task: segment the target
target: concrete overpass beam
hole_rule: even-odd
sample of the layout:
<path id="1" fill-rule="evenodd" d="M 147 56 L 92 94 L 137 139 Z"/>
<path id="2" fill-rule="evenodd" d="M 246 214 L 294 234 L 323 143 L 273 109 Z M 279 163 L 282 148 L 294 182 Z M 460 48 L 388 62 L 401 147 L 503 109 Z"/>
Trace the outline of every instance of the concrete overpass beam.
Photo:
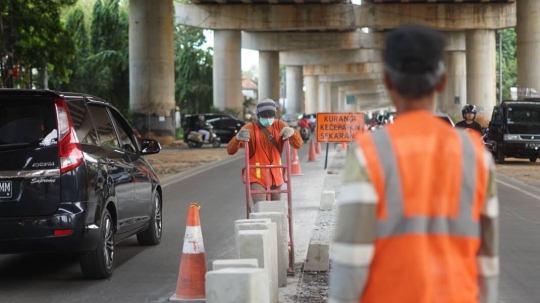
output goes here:
<path id="1" fill-rule="evenodd" d="M 496 59 L 495 31 L 491 30 L 473 30 L 467 32 L 466 37 L 467 50 L 466 55 L 467 85 L 467 103 L 476 105 L 478 110 L 477 117 L 477 121 L 484 126 L 490 121 L 493 108 L 497 99 L 496 94 L 496 73 L 495 75 Z"/>
<path id="2" fill-rule="evenodd" d="M 214 46 L 213 69 L 213 87 L 214 105 L 217 109 L 222 110 L 228 109 L 237 112 L 241 111 L 243 106 L 241 63 L 241 32 L 232 30 L 216 30 L 214 33 Z"/>
<path id="3" fill-rule="evenodd" d="M 494 29 L 512 27 L 516 24 L 515 3 L 495 3 L 487 5 L 483 3 L 468 4 L 460 3 L 447 3 L 405 4 L 399 3 L 382 5 L 378 4 L 363 3 L 362 5 L 348 4 L 331 5 L 325 4 L 279 5 L 251 5 L 247 4 L 209 5 L 176 4 L 176 19 L 177 23 L 195 27 L 211 29 L 265 31 L 324 30 L 352 30 L 364 27 L 379 29 L 394 28 L 405 23 L 417 23 L 445 30 Z"/>
<path id="4" fill-rule="evenodd" d="M 286 90 L 287 98 L 285 108 L 287 114 L 302 113 L 303 95 L 303 66 L 286 66 Z"/>
<path id="5" fill-rule="evenodd" d="M 279 101 L 280 95 L 280 74 L 279 67 L 280 63 L 279 58 L 279 52 L 275 51 L 259 51 L 259 81 L 258 85 L 259 91 L 259 99 L 261 100 L 266 98 L 270 98 L 277 102 Z"/>
<path id="6" fill-rule="evenodd" d="M 378 79 L 382 79 L 382 74 L 376 73 L 353 73 L 351 74 L 347 74 L 325 75 L 319 75 L 319 82 L 328 82 L 351 81 L 355 81 L 374 80 L 378 80 L 382 82 L 383 81 Z"/>
<path id="7" fill-rule="evenodd" d="M 517 24 L 516 28 L 517 38 L 517 60 L 518 68 L 517 72 L 518 82 L 518 87 L 528 87 L 533 88 L 540 92 L 540 58 L 539 54 L 540 46 L 540 1 L 536 0 L 519 0 L 517 3 Z"/>
<path id="8" fill-rule="evenodd" d="M 383 71 L 383 67 L 381 63 L 375 62 L 369 63 L 360 63 L 338 64 L 316 65 L 308 65 L 304 66 L 304 75 L 343 75 L 372 74 L 376 74 L 381 75 Z"/>
<path id="9" fill-rule="evenodd" d="M 242 32 L 242 48 L 264 51 L 278 51 L 333 50 L 356 49 L 382 49 L 384 37 L 382 33 L 365 33 L 360 30 L 346 32 L 322 32 L 320 33 L 308 32 Z"/>
<path id="10" fill-rule="evenodd" d="M 303 50 L 305 51 L 288 51 L 280 52 L 280 63 L 286 65 L 319 65 L 340 64 L 357 63 L 378 62 L 382 61 L 381 51 L 372 49 L 357 49 L 353 50 L 347 50 L 315 51 Z"/>
<path id="11" fill-rule="evenodd" d="M 319 85 L 318 76 L 305 76 L 304 80 L 306 89 L 305 94 L 305 106 L 304 113 L 308 114 L 317 112 L 319 101 Z"/>
<path id="12" fill-rule="evenodd" d="M 130 108 L 133 112 L 134 126 L 144 135 L 158 139 L 163 144 L 169 144 L 175 139 L 174 113 L 175 109 L 174 55 L 173 32 L 173 3 L 169 0 L 157 0 L 152 2 L 141 0 L 130 0 L 129 21 L 129 54 L 130 86 Z"/>

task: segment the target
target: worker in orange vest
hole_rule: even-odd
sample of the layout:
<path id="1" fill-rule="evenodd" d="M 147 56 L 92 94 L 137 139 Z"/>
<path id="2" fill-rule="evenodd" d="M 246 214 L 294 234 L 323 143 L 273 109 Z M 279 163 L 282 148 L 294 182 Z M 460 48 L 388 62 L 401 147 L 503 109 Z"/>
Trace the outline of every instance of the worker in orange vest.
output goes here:
<path id="1" fill-rule="evenodd" d="M 229 155 L 235 154 L 240 148 L 244 146 L 245 142 L 249 141 L 250 158 L 249 161 L 250 165 L 281 165 L 281 156 L 283 149 L 285 140 L 289 140 L 291 146 L 297 149 L 301 148 L 303 144 L 300 134 L 284 122 L 275 118 L 277 110 L 276 103 L 271 99 L 265 99 L 258 102 L 257 107 L 257 111 L 258 121 L 246 124 L 228 144 L 227 151 Z M 250 188 L 253 190 L 263 190 L 267 188 L 274 190 L 280 189 L 283 182 L 282 170 L 279 168 L 274 168 L 270 169 L 270 180 L 266 179 L 266 168 L 250 169 Z M 265 194 L 252 194 L 253 204 L 266 199 Z M 274 193 L 270 195 L 272 200 L 280 200 L 281 196 L 279 193 Z"/>
<path id="2" fill-rule="evenodd" d="M 329 250 L 332 263 L 329 281 L 329 302 L 394 303 L 496 303 L 499 269 L 498 248 L 498 204 L 493 159 L 482 145 L 478 133 L 468 133 L 461 129 L 455 129 L 432 114 L 435 93 L 443 90 L 446 82 L 445 67 L 443 63 L 444 37 L 434 29 L 409 23 L 394 29 L 387 37 L 384 53 L 384 83 L 398 114 L 394 121 L 378 131 L 358 134 L 347 154 L 342 187 L 338 198 L 339 212 L 333 240 Z"/>

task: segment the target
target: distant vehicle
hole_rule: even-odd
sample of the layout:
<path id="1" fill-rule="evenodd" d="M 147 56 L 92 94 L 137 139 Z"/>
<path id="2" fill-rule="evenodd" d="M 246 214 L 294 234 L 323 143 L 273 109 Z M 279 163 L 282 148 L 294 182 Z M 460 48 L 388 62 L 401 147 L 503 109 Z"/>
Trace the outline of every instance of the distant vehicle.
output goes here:
<path id="1" fill-rule="evenodd" d="M 497 162 L 504 163 L 506 157 L 521 158 L 529 159 L 532 162 L 536 162 L 540 154 L 540 99 L 536 98 L 525 98 L 521 100 L 505 100 L 498 106 L 494 107 L 491 119 L 488 129 L 484 137 L 485 146 L 493 155 Z"/>
<path id="2" fill-rule="evenodd" d="M 198 117 L 201 115 L 205 116 L 205 121 L 213 127 L 213 131 L 222 143 L 228 143 L 236 134 L 246 123 L 243 121 L 231 115 L 224 114 L 220 114 L 204 113 L 204 114 L 195 114 L 185 115 L 182 121 L 182 126 L 184 130 L 184 140 L 187 144 L 187 138 L 190 132 L 194 130 L 196 125 L 198 122 Z"/>
<path id="3" fill-rule="evenodd" d="M 302 118 L 302 114 L 301 113 L 298 113 L 294 114 L 286 114 L 282 115 L 281 120 L 283 120 L 289 127 L 293 127 L 294 128 L 298 127 L 298 123 L 301 118 Z"/>
<path id="4" fill-rule="evenodd" d="M 112 276 L 115 263 L 115 244 L 136 234 L 139 245 L 158 245 L 162 236 L 162 189 L 154 170 L 143 156 L 158 153 L 161 148 L 158 141 L 146 139 L 137 140 L 132 127 L 117 109 L 99 98 L 82 94 L 34 90 L 0 90 L 0 254 L 30 252 L 58 252 L 79 253 L 82 272 L 86 278 L 103 279 Z"/>

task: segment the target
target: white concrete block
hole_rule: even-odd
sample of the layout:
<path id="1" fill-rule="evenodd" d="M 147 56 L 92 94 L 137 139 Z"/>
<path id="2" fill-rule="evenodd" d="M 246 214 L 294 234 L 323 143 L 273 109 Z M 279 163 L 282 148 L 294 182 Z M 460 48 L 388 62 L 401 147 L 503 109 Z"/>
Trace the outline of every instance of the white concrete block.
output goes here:
<path id="1" fill-rule="evenodd" d="M 250 223 L 241 223 L 235 222 L 235 231 L 237 246 L 237 251 L 239 256 L 240 254 L 239 242 L 238 239 L 239 231 L 244 230 L 269 230 L 269 237 L 268 248 L 270 252 L 269 257 L 268 266 L 263 267 L 268 268 L 270 277 L 270 283 L 271 291 L 275 290 L 277 297 L 278 287 L 279 287 L 278 274 L 279 270 L 278 265 L 278 258 L 277 235 L 277 227 L 276 223 L 272 222 Z M 266 220 L 271 220 L 269 219 L 260 219 L 259 221 Z M 262 268 L 262 264 L 260 267 Z"/>
<path id="2" fill-rule="evenodd" d="M 212 270 L 218 270 L 226 268 L 259 268 L 257 259 L 228 259 L 224 260 L 216 260 L 212 262 Z"/>
<path id="3" fill-rule="evenodd" d="M 256 258 L 260 267 L 265 269 L 267 273 L 269 282 L 267 286 L 269 290 L 270 298 L 271 303 L 278 303 L 278 286 L 277 273 L 275 265 L 275 261 L 272 260 L 271 238 L 272 234 L 272 229 L 270 228 L 266 230 L 238 230 L 239 256 L 241 258 Z"/>
<path id="4" fill-rule="evenodd" d="M 270 303 L 270 298 L 268 286 L 268 277 L 265 269 L 245 268 L 226 268 L 223 269 L 206 272 L 206 302 L 209 303 Z"/>
<path id="5" fill-rule="evenodd" d="M 306 259 L 304 267 L 304 271 L 329 271 L 329 243 L 326 242 L 312 241 L 309 245 Z"/>
<path id="6" fill-rule="evenodd" d="M 288 212 L 288 208 L 287 201 L 283 201 L 279 200 L 281 201 L 260 201 L 255 204 L 252 210 L 252 212 L 279 212 L 284 213 L 286 216 Z"/>
<path id="7" fill-rule="evenodd" d="M 335 202 L 335 192 L 336 191 L 326 190 L 322 192 L 321 198 L 320 209 L 323 210 L 332 210 Z"/>
<path id="8" fill-rule="evenodd" d="M 287 282 L 287 269 L 289 264 L 288 231 L 287 219 L 285 214 L 278 212 L 262 212 L 258 213 L 250 213 L 250 219 L 259 219 L 263 218 L 270 219 L 277 224 L 277 238 L 278 260 L 278 283 L 279 287 L 286 286 Z"/>

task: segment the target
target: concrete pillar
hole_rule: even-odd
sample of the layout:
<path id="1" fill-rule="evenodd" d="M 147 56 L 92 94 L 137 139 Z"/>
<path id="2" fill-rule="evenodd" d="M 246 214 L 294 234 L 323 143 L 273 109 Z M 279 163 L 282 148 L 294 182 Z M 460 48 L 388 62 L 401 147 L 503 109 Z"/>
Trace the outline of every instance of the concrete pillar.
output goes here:
<path id="1" fill-rule="evenodd" d="M 163 144 L 168 145 L 175 139 L 175 98 L 173 23 L 173 3 L 169 0 L 159 0 L 151 1 L 141 0 L 129 0 L 129 52 L 130 108 L 133 113 L 133 126 L 139 130 L 143 135 L 157 139 Z"/>
<path id="2" fill-rule="evenodd" d="M 327 102 L 328 104 L 328 97 L 327 99 L 328 93 L 328 89 L 331 85 L 328 83 L 321 83 L 320 81 L 319 86 L 319 96 L 318 101 L 319 99 L 318 108 L 318 112 L 324 112 L 328 111 Z"/>
<path id="3" fill-rule="evenodd" d="M 286 66 L 286 96 L 287 98 L 285 106 L 285 110 L 287 114 L 293 114 L 302 112 L 303 97 L 303 66 Z"/>
<path id="4" fill-rule="evenodd" d="M 213 103 L 216 108 L 220 110 L 229 109 L 235 111 L 241 111 L 243 106 L 244 99 L 242 94 L 241 71 L 241 32 L 232 30 L 214 30 L 214 37 L 213 73 Z"/>
<path id="5" fill-rule="evenodd" d="M 270 98 L 277 102 L 279 101 L 280 93 L 280 82 L 279 59 L 279 52 L 275 51 L 259 51 L 259 78 L 258 89 L 259 99 L 262 100 L 266 98 Z"/>
<path id="6" fill-rule="evenodd" d="M 533 88 L 540 92 L 540 63 L 540 1 L 536 0 L 518 0 L 516 4 L 516 9 L 517 21 L 516 25 L 517 43 L 517 69 L 518 87 L 527 88 Z"/>
<path id="7" fill-rule="evenodd" d="M 318 76 L 313 75 L 309 76 L 305 76 L 304 80 L 306 88 L 305 99 L 305 104 L 304 113 L 310 114 L 311 113 L 316 113 L 318 108 L 319 98 L 319 81 Z"/>
<path id="8" fill-rule="evenodd" d="M 330 112 L 339 112 L 339 105 L 338 101 L 339 97 L 339 91 L 338 87 L 332 86 L 330 86 L 329 95 L 329 101 L 330 107 L 329 105 Z"/>
<path id="9" fill-rule="evenodd" d="M 496 55 L 495 34 L 495 30 L 472 30 L 467 32 L 466 37 L 466 48 L 467 90 L 467 103 L 476 105 L 478 111 L 476 121 L 486 127 L 492 113 L 492 111 L 497 99 L 496 92 Z"/>
<path id="10" fill-rule="evenodd" d="M 467 80 L 466 59 L 466 55 L 465 51 L 447 51 L 445 54 L 445 60 L 447 68 L 447 85 L 444 91 L 440 95 L 440 100 L 441 100 L 439 109 L 443 112 L 448 114 L 454 119 L 461 119 L 461 110 L 467 101 Z"/>
<path id="11" fill-rule="evenodd" d="M 346 98 L 345 91 L 338 89 L 337 107 L 338 111 L 341 112 L 345 111 L 345 102 Z"/>

